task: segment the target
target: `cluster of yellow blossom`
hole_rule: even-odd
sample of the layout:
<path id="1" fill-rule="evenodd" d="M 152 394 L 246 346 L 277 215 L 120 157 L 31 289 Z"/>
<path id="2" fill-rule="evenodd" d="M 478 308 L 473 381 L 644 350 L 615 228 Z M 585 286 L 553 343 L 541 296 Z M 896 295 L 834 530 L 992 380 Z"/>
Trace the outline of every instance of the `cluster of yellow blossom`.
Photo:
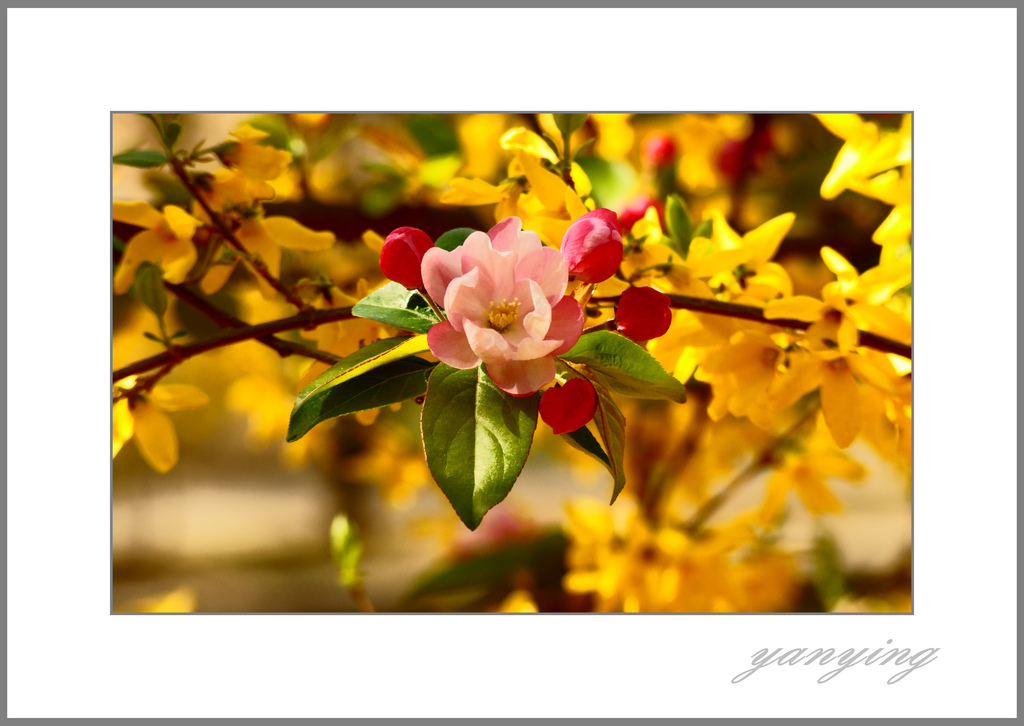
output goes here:
<path id="1" fill-rule="evenodd" d="M 710 531 L 698 539 L 674 527 L 652 525 L 635 510 L 627 513 L 622 524 L 615 522 L 614 512 L 607 507 L 591 504 L 569 506 L 567 528 L 570 540 L 564 586 L 568 592 L 592 595 L 594 611 L 655 612 L 768 612 L 791 608 L 796 591 L 797 573 L 790 557 L 758 542 L 755 530 L 747 522 L 738 520 L 727 527 Z"/>
<path id="2" fill-rule="evenodd" d="M 909 467 L 911 410 L 910 116 L 895 130 L 886 130 L 853 114 L 818 116 L 845 143 L 821 188 L 826 200 L 849 188 L 894 206 L 872 239 L 883 247 L 878 264 L 861 272 L 833 247 L 821 246 L 820 259 L 833 277 L 816 296 L 795 293 L 789 270 L 775 256 L 797 219 L 793 213 L 779 214 L 741 235 L 726 218 L 729 204 L 708 203 L 694 239 L 674 240 L 662 209 L 653 204 L 624 233 L 626 248 L 619 276 L 597 286 L 587 317 L 595 324 L 612 320 L 615 308 L 599 301 L 612 300 L 630 285 L 651 286 L 672 297 L 675 310 L 669 331 L 646 346 L 670 373 L 690 387 L 692 403 L 675 407 L 625 403 L 630 471 L 627 500 L 637 504 L 624 528 L 615 529 L 608 509 L 571 508 L 568 591 L 592 593 L 598 610 L 767 610 L 788 607 L 795 575 L 789 557 L 763 548 L 756 534 L 776 526 L 792 493 L 813 516 L 842 509 L 828 482 L 838 479 L 854 482 L 864 477 L 864 467 L 842 451 L 861 436 L 886 458 Z M 502 148 L 513 153 L 505 181 L 494 183 L 478 178 L 455 178 L 441 201 L 457 205 L 494 205 L 494 221 L 517 215 L 548 244 L 558 247 L 569 224 L 596 206 L 590 181 L 578 162 L 566 169 L 563 138 L 549 115 L 536 118 L 547 139 L 524 127 L 512 127 L 499 139 Z M 680 189 L 707 194 L 722 184 L 716 159 L 726 144 L 745 140 L 751 133 L 749 116 L 679 116 L 671 130 L 681 152 L 676 171 Z M 695 535 L 672 523 L 676 514 L 707 500 L 710 482 L 720 481 L 762 448 L 767 454 L 755 465 L 771 470 L 758 507 L 739 518 Z M 626 157 L 635 142 L 630 115 L 591 116 L 592 124 L 573 138 L 573 148 L 596 132 L 596 148 L 609 156 Z M 802 443 L 782 430 L 809 416 L 815 423 Z M 518 595 L 505 605 L 512 610 L 524 601 Z"/>
<path id="3" fill-rule="evenodd" d="M 262 203 L 276 196 L 272 183 L 286 174 L 292 161 L 292 153 L 262 143 L 269 135 L 245 123 L 232 134 L 233 138 L 215 149 L 224 167 L 213 173 L 199 172 L 188 177 L 184 166 L 193 162 L 196 155 L 175 156 L 172 163 L 183 178 L 188 178 L 196 195 L 189 211 L 171 203 L 159 210 L 147 202 L 113 202 L 113 221 L 141 228 L 127 243 L 113 280 L 113 294 L 122 296 L 132 288 L 141 265 L 148 262 L 159 266 L 164 281 L 171 284 L 196 282 L 207 296 L 223 288 L 240 262 L 252 273 L 262 295 L 269 300 L 278 299 L 279 291 L 270 283 L 280 275 L 282 249 L 313 251 L 328 249 L 336 243 L 334 233 L 313 231 L 287 216 L 266 216 Z M 173 425 L 164 412 L 200 407 L 210 400 L 198 387 L 181 384 L 159 385 L 160 372 L 147 377 L 129 376 L 117 382 L 114 395 L 114 456 L 133 435 L 145 460 L 159 472 L 169 471 L 178 461 L 178 444 Z M 232 400 L 238 403 L 250 400 L 238 387 Z M 170 340 L 164 343 L 173 352 Z"/>

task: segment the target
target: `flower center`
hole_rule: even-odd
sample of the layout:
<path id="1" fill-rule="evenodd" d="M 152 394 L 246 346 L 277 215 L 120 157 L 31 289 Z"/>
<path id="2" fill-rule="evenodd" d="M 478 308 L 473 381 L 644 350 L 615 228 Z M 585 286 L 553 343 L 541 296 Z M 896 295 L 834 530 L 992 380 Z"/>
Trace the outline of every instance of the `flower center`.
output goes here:
<path id="1" fill-rule="evenodd" d="M 512 301 L 508 301 L 506 297 L 499 305 L 491 302 L 485 312 L 487 316 L 491 327 L 500 333 L 504 333 L 518 320 L 519 300 L 516 296 Z"/>

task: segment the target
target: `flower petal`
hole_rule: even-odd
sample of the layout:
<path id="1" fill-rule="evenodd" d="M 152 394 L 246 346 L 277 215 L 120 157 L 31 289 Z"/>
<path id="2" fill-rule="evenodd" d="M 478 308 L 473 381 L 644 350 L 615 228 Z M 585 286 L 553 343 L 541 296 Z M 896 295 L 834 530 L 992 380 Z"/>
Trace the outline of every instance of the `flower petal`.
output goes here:
<path id="1" fill-rule="evenodd" d="M 862 422 L 858 385 L 850 372 L 845 360 L 839 359 L 823 368 L 820 390 L 821 403 L 825 420 L 835 442 L 840 448 L 845 448 L 851 444 L 861 430 Z"/>
<path id="2" fill-rule="evenodd" d="M 165 473 L 175 466 L 178 460 L 178 440 L 173 425 L 168 416 L 151 403 L 139 401 L 131 412 L 134 420 L 135 434 L 134 439 L 143 458 L 153 469 L 160 473 Z"/>
<path id="3" fill-rule="evenodd" d="M 473 233 L 467 237 L 462 246 L 462 270 L 465 275 L 477 269 L 481 277 L 480 288 L 483 294 L 489 295 L 489 301 L 497 302 L 513 297 L 514 271 L 518 257 L 512 252 L 503 253 L 492 249 L 490 238 L 485 233 Z"/>
<path id="4" fill-rule="evenodd" d="M 492 328 L 484 327 L 470 320 L 465 320 L 464 325 L 464 331 L 471 349 L 479 358 L 486 362 L 500 362 L 509 360 L 511 356 L 511 350 L 509 344 L 502 335 Z"/>
<path id="5" fill-rule="evenodd" d="M 113 280 L 113 292 L 117 295 L 126 293 L 133 285 L 137 268 L 143 262 L 157 262 L 166 252 L 168 245 L 168 240 L 165 233 L 149 230 L 145 230 L 137 234 L 129 240 Z"/>
<path id="6" fill-rule="evenodd" d="M 180 240 L 191 240 L 196 230 L 202 223 L 199 219 L 195 218 L 183 209 L 175 205 L 167 205 L 163 211 L 168 226 L 173 234 Z"/>
<path id="7" fill-rule="evenodd" d="M 501 202 L 505 195 L 501 189 L 480 179 L 453 178 L 447 183 L 453 188 L 441 194 L 440 201 L 445 204 L 472 206 L 492 204 Z"/>
<path id="8" fill-rule="evenodd" d="M 154 387 L 149 394 L 150 401 L 165 411 L 180 411 L 201 408 L 209 403 L 209 396 L 201 389 L 195 386 L 186 384 L 162 384 Z"/>
<path id="9" fill-rule="evenodd" d="M 808 296 L 797 295 L 792 297 L 771 301 L 766 304 L 763 312 L 766 319 L 794 319 L 806 322 L 814 322 L 819 319 L 825 307 L 823 302 L 815 298 Z"/>
<path id="10" fill-rule="evenodd" d="M 519 261 L 515 268 L 515 276 L 517 280 L 529 279 L 537 282 L 550 305 L 555 305 L 565 294 L 568 278 L 568 270 L 566 261 L 562 253 L 555 249 L 548 247 L 540 247 L 520 257 Z"/>
<path id="11" fill-rule="evenodd" d="M 522 319 L 523 328 L 531 338 L 537 341 L 543 340 L 547 335 L 551 322 L 551 306 L 540 285 L 533 279 L 526 280 L 528 293 L 532 302 L 532 310 L 524 315 Z"/>
<path id="12" fill-rule="evenodd" d="M 424 255 L 421 264 L 421 274 L 426 291 L 434 301 L 440 305 L 445 305 L 446 291 L 451 281 L 463 274 L 461 264 L 462 248 L 461 246 L 451 252 L 436 247 L 427 251 Z"/>
<path id="13" fill-rule="evenodd" d="M 529 253 L 542 248 L 541 240 L 536 232 L 522 230 L 522 221 L 517 217 L 510 217 L 503 220 L 489 230 L 487 234 L 491 242 L 492 249 L 501 252 L 515 252 L 520 260 Z"/>
<path id="14" fill-rule="evenodd" d="M 555 174 L 545 169 L 536 158 L 521 151 L 517 151 L 516 156 L 530 184 L 532 190 L 539 198 L 546 209 L 553 211 L 564 209 L 566 183 Z"/>
<path id="15" fill-rule="evenodd" d="M 291 218 L 282 216 L 266 217 L 263 221 L 263 227 L 266 232 L 279 246 L 289 249 L 308 251 L 316 251 L 328 249 L 336 243 L 336 237 L 332 232 L 326 231 L 317 232 L 309 229 Z"/>
<path id="16" fill-rule="evenodd" d="M 523 360 L 511 361 L 500 364 L 489 364 L 486 368 L 486 372 L 497 387 L 511 395 L 519 397 L 529 396 L 554 379 L 556 370 L 554 360 L 550 357 L 544 357 L 533 360 Z"/>
<path id="17" fill-rule="evenodd" d="M 487 318 L 489 305 L 494 300 L 487 287 L 490 282 L 484 279 L 479 268 L 474 268 L 470 272 L 455 279 L 448 285 L 444 296 L 443 305 L 448 314 L 449 318 L 456 330 L 463 330 L 463 320 L 472 320 L 482 325 Z"/>
<path id="18" fill-rule="evenodd" d="M 211 266 L 200 282 L 200 288 L 204 294 L 211 295 L 220 290 L 228 281 L 235 268 L 236 263 L 230 264 L 220 264 Z"/>
<path id="19" fill-rule="evenodd" d="M 129 409 L 128 398 L 123 398 L 113 405 L 112 414 L 112 426 L 113 452 L 112 456 L 116 457 L 122 447 L 132 436 L 134 432 L 134 422 Z"/>
<path id="20" fill-rule="evenodd" d="M 129 224 L 149 229 L 153 229 L 161 225 L 164 219 L 162 214 L 156 208 L 149 204 L 141 201 L 133 202 L 123 202 L 113 201 L 113 221 Z"/>
<path id="21" fill-rule="evenodd" d="M 537 340 L 530 338 L 526 338 L 521 341 L 517 347 L 514 355 L 516 360 L 532 360 L 553 355 L 555 350 L 561 346 L 562 341 L 556 339 L 548 340 Z"/>
<path id="22" fill-rule="evenodd" d="M 551 322 L 547 334 L 546 340 L 561 340 L 562 344 L 553 351 L 552 355 L 559 355 L 566 352 L 575 345 L 581 335 L 585 319 L 583 311 L 577 300 L 570 296 L 565 296 L 551 309 Z"/>
<path id="23" fill-rule="evenodd" d="M 452 326 L 448 321 L 439 323 L 431 327 L 427 334 L 427 340 L 431 353 L 443 363 L 459 369 L 471 369 L 480 363 L 480 359 L 473 351 L 469 344 L 466 334 L 456 330 Z"/>

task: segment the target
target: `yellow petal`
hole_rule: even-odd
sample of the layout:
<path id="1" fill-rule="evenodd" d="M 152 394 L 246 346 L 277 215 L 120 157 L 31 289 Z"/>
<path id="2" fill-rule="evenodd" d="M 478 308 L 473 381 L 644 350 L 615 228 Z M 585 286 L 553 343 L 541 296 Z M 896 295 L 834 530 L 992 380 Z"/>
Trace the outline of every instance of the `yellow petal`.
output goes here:
<path id="1" fill-rule="evenodd" d="M 269 137 L 270 133 L 259 130 L 249 124 L 244 124 L 230 134 L 241 142 L 248 142 L 253 143 Z"/>
<path id="2" fill-rule="evenodd" d="M 362 236 L 363 243 L 373 251 L 379 254 L 386 240 L 373 230 L 366 230 Z"/>
<path id="3" fill-rule="evenodd" d="M 785 213 L 770 220 L 744 235 L 742 241 L 745 246 L 753 249 L 752 261 L 756 264 L 767 262 L 773 258 L 779 246 L 792 227 L 795 220 L 795 213 Z"/>
<path id="4" fill-rule="evenodd" d="M 836 444 L 844 449 L 851 444 L 861 430 L 862 419 L 858 386 L 844 360 L 840 359 L 824 367 L 820 389 L 821 402 L 825 421 Z"/>
<path id="5" fill-rule="evenodd" d="M 124 445 L 132 436 L 134 431 L 134 424 L 132 416 L 130 412 L 127 398 L 123 398 L 113 405 L 112 415 L 113 427 L 113 457 L 115 457 Z"/>
<path id="6" fill-rule="evenodd" d="M 250 219 L 243 222 L 237 233 L 237 237 L 247 251 L 258 256 L 263 262 L 271 276 L 277 278 L 280 272 L 281 256 L 281 249 L 266 232 L 260 220 L 256 219 Z M 265 299 L 273 299 L 277 294 L 276 290 L 256 270 L 248 261 L 243 261 L 244 266 L 254 275 L 261 293 Z"/>
<path id="7" fill-rule="evenodd" d="M 113 221 L 130 224 L 148 229 L 153 229 L 159 226 L 163 221 L 163 215 L 153 206 L 145 202 L 123 202 L 113 201 Z"/>
<path id="8" fill-rule="evenodd" d="M 558 162 L 558 157 L 547 143 L 537 134 L 523 127 L 519 127 L 508 130 L 501 138 L 500 145 L 502 149 L 516 151 L 520 150 L 535 157 L 539 157 L 554 163 Z"/>
<path id="9" fill-rule="evenodd" d="M 813 322 L 819 319 L 826 306 L 822 301 L 812 297 L 799 295 L 768 302 L 764 309 L 764 315 L 766 319 L 793 319 L 808 322 Z"/>
<path id="10" fill-rule="evenodd" d="M 582 197 L 590 195 L 592 191 L 592 184 L 585 172 L 577 163 L 573 162 L 571 168 L 571 177 L 577 194 Z"/>
<path id="11" fill-rule="evenodd" d="M 163 278 L 171 283 L 178 284 L 184 282 L 197 259 L 197 252 L 194 244 L 189 240 L 175 237 L 165 243 L 161 257 L 161 266 L 163 270 Z"/>
<path id="12" fill-rule="evenodd" d="M 583 203 L 578 193 L 567 186 L 565 194 L 565 207 L 570 216 L 573 221 L 590 212 Z"/>
<path id="13" fill-rule="evenodd" d="M 842 511 L 842 506 L 838 499 L 834 496 L 824 481 L 819 476 L 806 476 L 798 478 L 796 490 L 808 511 L 814 515 L 830 513 L 836 513 Z"/>
<path id="14" fill-rule="evenodd" d="M 820 254 L 827 267 L 834 273 L 841 282 L 850 282 L 858 276 L 857 270 L 839 253 L 830 247 L 826 246 L 821 249 Z"/>
<path id="15" fill-rule="evenodd" d="M 480 179 L 453 178 L 448 182 L 452 189 L 443 193 L 440 198 L 441 202 L 446 204 L 472 206 L 492 204 L 500 202 L 506 196 L 501 189 Z"/>
<path id="16" fill-rule="evenodd" d="M 712 221 L 712 243 L 714 248 L 719 250 L 732 249 L 741 247 L 743 243 L 740 237 L 729 225 L 720 209 L 714 209 L 704 217 Z"/>
<path id="17" fill-rule="evenodd" d="M 137 268 L 143 262 L 157 262 L 166 254 L 169 244 L 167 233 L 150 230 L 146 230 L 138 233 L 129 240 L 113 280 L 113 292 L 117 295 L 126 293 L 133 285 Z"/>
<path id="18" fill-rule="evenodd" d="M 165 411 L 180 411 L 201 408 L 209 403 L 209 396 L 198 387 L 186 384 L 162 384 L 154 387 L 149 394 L 150 401 Z"/>
<path id="19" fill-rule="evenodd" d="M 805 354 L 801 355 L 793 354 L 789 367 L 770 384 L 768 390 L 769 400 L 774 410 L 783 410 L 792 405 L 804 395 L 817 388 L 820 384 L 823 366 L 819 360 L 813 356 Z"/>
<path id="20" fill-rule="evenodd" d="M 160 473 L 165 473 L 175 466 L 178 460 L 178 440 L 172 423 L 167 415 L 150 402 L 139 401 L 132 412 L 135 430 L 134 440 L 144 460 L 155 470 Z"/>
<path id="21" fill-rule="evenodd" d="M 692 261 L 688 261 L 688 265 L 694 277 L 702 278 L 711 277 L 723 272 L 730 271 L 750 260 L 750 250 L 739 248 L 721 250 Z"/>
<path id="22" fill-rule="evenodd" d="M 836 340 L 840 352 L 844 354 L 849 352 L 859 345 L 859 333 L 853 320 L 849 316 L 844 315 L 838 328 Z"/>
<path id="23" fill-rule="evenodd" d="M 756 274 L 746 279 L 746 286 L 747 294 L 766 300 L 780 295 L 784 296 L 791 296 L 793 291 L 792 283 L 788 273 L 780 264 L 772 262 L 766 262 L 757 268 Z"/>
<path id="24" fill-rule="evenodd" d="M 263 227 L 266 233 L 280 246 L 289 249 L 309 251 L 316 251 L 328 249 L 337 241 L 333 232 L 326 231 L 316 232 L 305 227 L 290 217 L 276 216 L 264 218 Z"/>
<path id="25" fill-rule="evenodd" d="M 864 122 L 858 114 L 850 113 L 835 113 L 831 114 L 819 113 L 813 115 L 832 133 L 840 138 L 847 140 L 859 137 L 863 131 Z"/>
<path id="26" fill-rule="evenodd" d="M 850 316 L 855 318 L 863 327 L 874 333 L 905 343 L 911 343 L 912 328 L 910 322 L 898 313 L 886 307 L 859 303 L 851 307 L 849 311 Z"/>
<path id="27" fill-rule="evenodd" d="M 196 230 L 202 223 L 183 209 L 175 205 L 166 205 L 163 211 L 165 217 L 168 225 L 174 235 L 181 240 L 191 240 Z"/>
<path id="28" fill-rule="evenodd" d="M 224 154 L 224 158 L 231 166 L 235 167 L 252 180 L 263 182 L 275 179 L 283 174 L 291 163 L 292 153 L 272 147 L 250 144 L 244 144 Z"/>
<path id="29" fill-rule="evenodd" d="M 533 156 L 517 151 L 516 156 L 521 165 L 534 193 L 539 197 L 545 208 L 552 211 L 558 211 L 564 208 L 565 198 L 565 190 L 567 186 L 563 180 L 553 173 L 547 170 Z"/>
<path id="30" fill-rule="evenodd" d="M 207 295 L 212 295 L 221 289 L 227 282 L 235 268 L 235 264 L 219 264 L 210 267 L 204 276 L 200 283 L 200 289 Z"/>

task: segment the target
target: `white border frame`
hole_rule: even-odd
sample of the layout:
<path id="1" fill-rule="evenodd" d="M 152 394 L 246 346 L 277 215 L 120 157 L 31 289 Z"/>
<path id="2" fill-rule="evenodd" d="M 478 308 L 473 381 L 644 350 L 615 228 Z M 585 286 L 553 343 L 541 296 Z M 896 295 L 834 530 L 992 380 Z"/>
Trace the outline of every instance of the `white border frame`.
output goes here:
<path id="1" fill-rule="evenodd" d="M 1016 10 L 8 10 L 8 202 L 9 400 L 8 477 L 8 715 L 91 716 L 1016 716 L 1016 264 Z M 128 618 L 109 616 L 109 459 L 105 458 L 109 308 L 108 257 L 109 111 L 122 108 L 217 109 L 254 107 L 338 110 L 684 110 L 912 109 L 915 113 L 916 250 L 915 615 L 859 617 L 434 617 L 215 616 Z M 881 648 L 889 637 L 900 647 L 942 649 L 936 661 L 893 686 L 884 667 L 854 668 L 819 686 L 817 668 L 765 669 L 737 686 L 729 682 L 761 647 Z"/>

